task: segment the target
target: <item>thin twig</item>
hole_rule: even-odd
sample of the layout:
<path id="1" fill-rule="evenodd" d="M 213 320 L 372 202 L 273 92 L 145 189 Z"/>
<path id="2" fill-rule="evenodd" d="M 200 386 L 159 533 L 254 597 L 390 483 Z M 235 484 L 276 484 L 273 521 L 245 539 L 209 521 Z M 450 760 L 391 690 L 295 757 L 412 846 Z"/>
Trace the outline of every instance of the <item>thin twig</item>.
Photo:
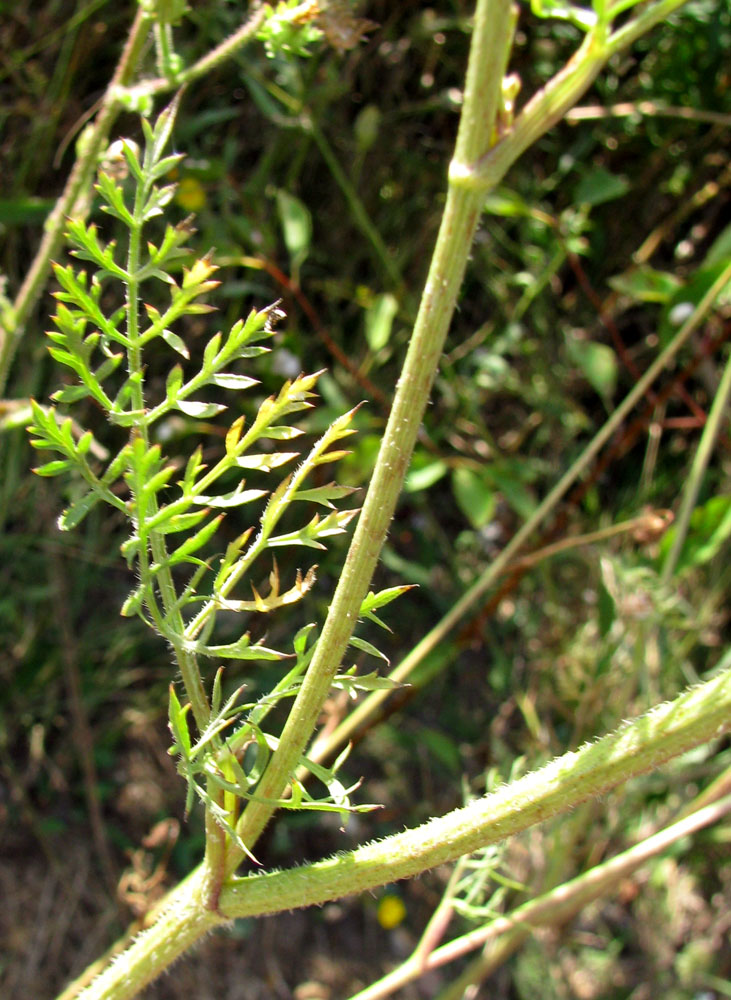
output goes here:
<path id="1" fill-rule="evenodd" d="M 67 217 L 71 215 L 80 197 L 90 186 L 97 161 L 118 112 L 117 90 L 127 83 L 135 71 L 147 34 L 149 17 L 140 5 L 121 56 L 104 96 L 99 113 L 86 134 L 82 152 L 76 161 L 62 193 L 45 224 L 43 239 L 12 306 L 12 326 L 7 329 L 0 328 L 0 396 L 2 396 L 14 357 L 25 330 L 25 326 L 45 286 L 53 259 L 61 249 Z"/>
<path id="2" fill-rule="evenodd" d="M 665 105 L 654 101 L 645 100 L 636 102 L 625 102 L 607 106 L 591 105 L 576 107 L 568 111 L 565 117 L 568 122 L 601 119 L 638 116 L 672 117 L 729 127 L 731 123 L 731 115 L 714 111 L 689 107 Z"/>

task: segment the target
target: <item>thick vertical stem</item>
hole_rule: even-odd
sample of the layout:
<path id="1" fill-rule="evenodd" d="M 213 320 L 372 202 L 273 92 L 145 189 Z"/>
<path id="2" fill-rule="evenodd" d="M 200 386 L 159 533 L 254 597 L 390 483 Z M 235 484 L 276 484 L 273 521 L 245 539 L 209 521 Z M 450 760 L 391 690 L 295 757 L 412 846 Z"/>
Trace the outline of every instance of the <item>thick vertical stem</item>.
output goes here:
<path id="1" fill-rule="evenodd" d="M 437 368 L 481 212 L 484 195 L 470 188 L 461 177 L 450 180 L 446 207 L 413 334 L 370 486 L 346 561 L 313 660 L 282 733 L 280 743 L 256 792 L 261 801 L 280 798 L 314 729 L 319 714 L 356 622 L 362 601 L 366 594 L 400 493 Z M 503 75 L 510 49 L 514 24 L 510 0 L 478 0 L 463 108 L 455 155 L 463 165 L 483 156 L 492 142 L 500 104 Z M 269 820 L 273 808 L 263 801 L 250 802 L 239 824 L 240 837 L 251 847 Z M 229 871 L 233 871 L 241 858 L 232 855 Z"/>

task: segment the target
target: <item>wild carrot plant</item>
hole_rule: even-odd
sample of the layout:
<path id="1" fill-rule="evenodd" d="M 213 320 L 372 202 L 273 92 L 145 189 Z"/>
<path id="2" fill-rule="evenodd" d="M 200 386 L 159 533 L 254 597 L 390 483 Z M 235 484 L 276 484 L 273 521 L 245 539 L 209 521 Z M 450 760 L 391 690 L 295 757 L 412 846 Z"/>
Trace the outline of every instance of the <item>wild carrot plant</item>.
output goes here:
<path id="1" fill-rule="evenodd" d="M 106 503 L 129 518 L 131 532 L 121 551 L 139 581 L 120 610 L 124 616 L 139 615 L 171 648 L 183 682 L 184 702 L 170 686 L 170 725 L 178 767 L 187 783 L 186 813 L 197 795 L 205 805 L 213 844 L 229 842 L 250 853 L 235 831 L 240 803 L 251 798 L 277 739 L 261 727 L 268 713 L 282 700 L 294 697 L 314 651 L 313 624 L 294 635 L 291 651 L 280 651 L 252 641 L 245 629 L 232 641 L 216 642 L 216 619 L 222 611 L 247 616 L 272 613 L 303 599 L 315 581 L 314 565 L 283 586 L 277 568 L 275 552 L 291 545 L 317 551 L 329 537 L 342 533 L 358 511 L 334 507 L 353 490 L 336 484 L 308 485 L 314 471 L 343 457 L 338 443 L 352 434 L 351 411 L 333 423 L 304 457 L 292 450 L 271 450 L 270 442 L 293 442 L 303 431 L 284 420 L 311 407 L 318 375 L 303 375 L 285 382 L 278 394 L 262 401 L 249 425 L 243 415 L 235 418 L 226 432 L 224 453 L 207 467 L 199 445 L 182 468 L 164 457 L 165 421 L 176 412 L 198 421 L 210 421 L 228 408 L 223 404 L 192 397 L 228 390 L 240 394 L 257 386 L 257 380 L 239 370 L 266 351 L 281 313 L 276 304 L 255 312 L 208 340 L 201 358 L 192 360 L 184 335 L 174 332 L 186 319 L 213 311 L 202 298 L 216 289 L 215 264 L 206 256 L 182 264 L 189 256 L 190 220 L 166 225 L 157 246 L 146 236 L 173 197 L 173 184 L 159 185 L 183 156 L 166 152 L 175 120 L 176 103 L 161 113 L 153 126 L 143 119 L 144 154 L 128 139 L 117 144 L 116 177 L 102 169 L 96 187 L 104 210 L 127 230 L 124 244 L 102 241 L 95 223 L 70 222 L 67 235 L 73 256 L 91 267 L 55 266 L 58 307 L 50 337 L 52 358 L 72 371 L 79 381 L 54 393 L 55 405 L 45 408 L 33 402 L 32 444 L 37 449 L 62 455 L 34 469 L 41 477 L 75 473 L 78 495 L 58 519 L 61 530 L 74 529 L 98 503 Z M 256 703 L 241 701 L 242 688 L 223 701 L 222 666 L 210 680 L 199 664 L 222 661 L 282 661 L 283 677 L 274 689 Z M 316 799 L 293 774 L 287 796 L 269 804 L 285 808 L 348 811 L 350 793 L 330 770 L 303 759 L 297 761 L 326 785 L 326 795 Z M 117 441 L 104 463 L 92 457 L 93 431 L 80 432 L 56 410 L 88 399 L 100 406 Z M 238 516 L 261 500 L 264 506 L 257 519 L 214 555 L 218 531 L 228 511 Z M 151 366 L 147 361 L 160 340 L 181 360 L 171 365 L 164 378 L 164 397 L 151 399 Z M 270 559 L 267 590 L 239 596 L 263 556 Z M 352 690 L 393 685 L 372 675 L 361 680 L 351 672 L 334 677 L 334 684 Z M 397 588 L 366 599 L 361 613 L 378 622 L 373 611 L 398 596 Z M 283 475 L 275 489 L 246 488 L 246 475 L 275 476 Z M 276 530 L 290 506 L 304 514 L 304 523 L 286 532 Z M 159 309 L 148 301 L 151 286 L 162 284 L 170 300 Z M 107 307 L 109 285 L 124 288 L 124 302 Z M 367 641 L 352 637 L 354 647 L 380 655 Z"/>
<path id="2" fill-rule="evenodd" d="M 506 0 L 478 0 L 462 112 L 440 232 L 378 459 L 362 510 L 339 506 L 353 491 L 323 478 L 320 470 L 345 456 L 354 410 L 337 418 L 308 450 L 290 450 L 303 432 L 298 420 L 312 407 L 319 373 L 298 375 L 248 411 L 244 404 L 257 390 L 256 367 L 282 317 L 277 304 L 260 305 L 230 327 L 211 333 L 201 351 L 188 337 L 192 317 L 211 317 L 217 286 L 214 256 L 192 252 L 193 220 L 167 221 L 175 190 L 169 178 L 182 160 L 171 142 L 183 95 L 153 118 L 154 96 L 187 85 L 255 35 L 271 50 L 300 56 L 323 34 L 337 47 L 355 44 L 371 27 L 334 2 L 258 6 L 236 37 L 188 69 L 175 53 L 173 28 L 185 6 L 145 1 L 140 8 L 123 62 L 81 149 L 77 175 L 48 225 L 44 247 L 13 309 L 5 303 L 0 375 L 3 379 L 47 266 L 65 234 L 75 262 L 54 265 L 57 307 L 49 337 L 51 356 L 74 376 L 47 404 L 32 403 L 31 443 L 49 459 L 34 470 L 43 477 L 69 476 L 72 499 L 58 521 L 62 531 L 78 527 L 94 508 L 106 504 L 130 526 L 121 551 L 136 579 L 121 613 L 139 617 L 165 641 L 173 658 L 169 699 L 170 750 L 186 788 L 186 812 L 200 802 L 205 812 L 205 859 L 151 915 L 142 933 L 95 977 L 96 969 L 63 994 L 91 999 L 133 997 L 204 933 L 233 919 L 325 902 L 460 859 L 433 926 L 454 910 L 489 922 L 483 941 L 498 933 L 481 898 L 482 884 L 500 863 L 489 845 L 571 808 L 724 732 L 731 718 L 731 676 L 728 669 L 607 735 L 503 785 L 495 781 L 487 794 L 423 825 L 299 869 L 243 875 L 241 864 L 256 862 L 256 843 L 275 810 L 368 811 L 353 787 L 338 777 L 352 720 L 367 714 L 491 586 L 706 315 L 731 276 L 731 264 L 719 270 L 690 315 L 642 378 L 449 615 L 389 677 L 341 665 L 348 648 L 382 659 L 379 649 L 353 633 L 360 619 L 385 627 L 383 608 L 406 591 L 408 584 L 373 593 L 369 587 L 413 450 L 487 194 L 521 153 L 554 124 L 586 90 L 608 60 L 681 5 L 681 0 L 594 2 L 590 8 L 534 1 L 536 15 L 566 18 L 585 35 L 573 59 L 517 112 L 518 80 L 508 72 L 517 14 Z M 250 636 L 247 616 L 276 614 L 306 597 L 316 579 L 312 562 L 283 580 L 275 560 L 278 549 L 319 550 L 358 516 L 353 539 L 324 623 L 301 627 L 280 650 Z M 523 941 L 526 926 L 570 913 L 670 842 L 722 814 L 711 809 L 608 869 L 569 885 L 570 905 L 550 893 L 519 909 L 500 929 Z M 99 159 L 113 115 L 122 105 L 142 112 L 143 149 L 123 138 L 102 158 L 94 190 L 114 232 L 84 218 L 79 199 Z M 333 688 L 371 694 L 324 744 L 310 745 L 324 701 Z M 404 967 L 362 996 L 385 996 L 428 966 L 438 936 L 428 934 Z M 183 460 L 166 452 L 171 421 L 181 414 L 200 441 Z M 282 671 L 269 693 L 248 699 L 244 678 L 263 661 L 278 662 Z M 134 83 L 134 65 L 149 30 L 154 38 L 158 77 Z M 493 967 L 485 956 L 448 995 L 459 996 Z M 214 420 L 224 446 L 208 448 L 207 436 Z M 273 708 L 286 709 L 284 726 L 273 728 Z M 721 420 L 715 407 L 704 455 Z M 718 394 L 723 403 L 730 392 L 727 373 Z"/>

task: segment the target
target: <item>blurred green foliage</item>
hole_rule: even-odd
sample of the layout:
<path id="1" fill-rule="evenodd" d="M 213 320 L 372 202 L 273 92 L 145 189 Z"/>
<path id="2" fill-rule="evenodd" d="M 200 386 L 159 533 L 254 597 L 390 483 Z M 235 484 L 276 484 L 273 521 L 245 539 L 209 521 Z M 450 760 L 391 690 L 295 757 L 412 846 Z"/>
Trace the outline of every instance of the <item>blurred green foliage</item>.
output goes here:
<path id="1" fill-rule="evenodd" d="M 377 584 L 420 583 L 419 595 L 401 609 L 390 652 L 396 660 L 454 603 L 539 500 L 676 328 L 684 305 L 698 300 L 731 253 L 728 223 L 731 8 L 720 0 L 694 0 L 609 67 L 582 104 L 588 108 L 634 105 L 614 114 L 575 118 L 557 126 L 526 154 L 488 200 L 445 355 Z M 313 40 L 300 60 L 252 46 L 187 91 L 174 142 L 188 154 L 177 177 L 179 217 L 196 211 L 199 248 L 215 247 L 221 265 L 221 326 L 281 297 L 288 319 L 278 347 L 257 369 L 263 399 L 285 375 L 328 368 L 312 433 L 364 398 L 357 437 L 339 480 L 360 488 L 368 481 L 439 221 L 457 118 L 472 3 L 460 0 L 433 5 L 371 0 L 358 11 L 378 26 L 347 52 Z M 728 638 L 730 447 L 727 427 L 707 477 L 672 590 L 659 584 L 661 554 L 654 540 L 620 540 L 599 551 L 575 549 L 541 565 L 476 616 L 427 662 L 401 718 L 367 737 L 355 767 L 391 785 L 387 798 L 400 802 L 383 829 L 451 807 L 460 800 L 459 774 L 477 785 L 489 765 L 508 775 L 517 755 L 536 761 L 576 744 L 715 668 Z M 22 429 L 0 436 L 0 627 L 6 639 L 0 657 L 0 770 L 9 818 L 42 842 L 81 823 L 83 795 L 70 724 L 65 622 L 69 625 L 105 803 L 115 799 L 127 777 L 120 763 L 143 723 L 163 733 L 169 672 L 165 650 L 139 626 L 117 616 L 131 582 L 118 553 L 121 524 L 91 513 L 84 536 L 59 537 L 54 520 L 66 499 L 27 472 L 33 463 Z M 46 0 L 30 13 L 16 10 L 0 25 L 0 118 L 2 271 L 16 290 L 41 235 L 42 221 L 71 166 L 77 130 L 106 84 L 135 6 L 130 3 Z M 720 373 L 724 331 L 717 320 L 677 360 L 686 381 L 643 412 L 644 424 L 611 447 L 608 460 L 561 511 L 556 533 L 577 533 L 675 502 Z M 670 994 L 666 958 L 652 941 L 644 952 L 612 909 L 592 925 L 602 951 L 578 945 L 570 960 L 593 978 L 599 996 L 624 995 L 621 975 L 634 960 L 663 996 L 696 997 L 708 970 L 673 941 L 683 973 Z M 628 798 L 586 808 L 570 835 L 548 827 L 539 844 L 549 868 L 571 874 L 597 843 L 620 843 L 633 816 L 655 816 L 650 776 Z M 522 101 L 563 64 L 581 35 L 571 24 L 535 20 L 523 4 L 511 69 L 522 77 Z M 240 4 L 191 4 L 179 34 L 185 59 L 202 55 L 238 26 Z M 43 344 L 41 309 L 17 358 L 10 397 L 46 399 L 59 378 Z M 515 996 L 568 995 L 548 988 L 551 953 L 534 942 L 517 961 Z M 161 774 L 166 796 L 137 822 L 121 809 L 107 814 L 113 841 L 131 847 L 144 824 L 178 809 L 176 783 Z M 285 627 L 322 617 L 345 550 L 338 545 L 321 564 L 313 605 Z M 708 898 L 728 885 L 701 849 L 687 862 Z M 719 765 L 702 753 L 694 765 L 694 781 L 705 783 Z M 139 138 L 132 114 L 119 120 L 119 133 Z M 250 681 L 253 696 L 271 681 L 266 667 Z M 205 342 L 205 328 L 190 325 L 192 353 Z M 171 421 L 170 434 L 184 454 L 186 429 Z M 663 433 L 656 449 L 647 431 L 654 418 Z M 266 626 L 254 618 L 251 636 L 260 639 Z M 724 953 L 714 974 L 730 969 Z"/>

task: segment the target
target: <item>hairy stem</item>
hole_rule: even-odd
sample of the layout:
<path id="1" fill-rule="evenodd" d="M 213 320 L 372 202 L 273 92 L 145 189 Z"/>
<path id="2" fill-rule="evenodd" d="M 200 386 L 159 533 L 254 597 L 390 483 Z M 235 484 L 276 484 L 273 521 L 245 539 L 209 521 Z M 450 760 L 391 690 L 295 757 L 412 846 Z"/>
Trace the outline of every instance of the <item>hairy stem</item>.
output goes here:
<path id="1" fill-rule="evenodd" d="M 407 877 L 472 852 L 577 806 L 580 802 L 595 797 L 693 747 L 725 733 L 731 726 L 731 669 L 684 693 L 672 702 L 658 706 L 611 735 L 571 752 L 461 809 L 412 829 L 331 859 L 290 871 L 237 879 L 223 890 L 220 902 L 222 914 L 233 917 L 319 903 Z"/>
<path id="2" fill-rule="evenodd" d="M 620 29 L 607 37 L 606 27 L 601 25 L 587 33 L 583 43 L 564 68 L 529 100 L 501 141 L 483 157 L 475 170 L 470 172 L 470 182 L 489 191 L 499 182 L 516 159 L 550 128 L 554 126 L 586 91 L 611 56 L 625 49 L 654 26 L 684 4 L 688 0 L 660 0 L 647 7 Z"/>
<path id="3" fill-rule="evenodd" d="M 454 157 L 450 166 L 447 202 L 410 346 L 370 487 L 314 661 L 283 733 L 280 747 L 265 775 L 265 799 L 279 797 L 303 747 L 304 728 L 313 729 L 332 676 L 340 662 L 382 546 L 403 481 L 454 308 L 486 190 L 498 184 L 509 167 L 528 146 L 555 124 L 588 88 L 610 56 L 630 44 L 642 32 L 629 25 L 607 39 L 606 25 L 589 34 L 570 62 L 525 107 L 505 136 L 494 146 L 493 139 L 500 98 L 494 87 L 501 87 L 508 60 L 512 29 L 510 10 L 508 5 L 480 3 L 477 8 L 463 109 Z M 591 443 L 580 460 L 564 476 L 504 552 L 449 614 L 456 621 L 487 587 L 573 482 L 622 419 L 618 411 Z M 250 847 L 268 821 L 271 808 L 252 802 L 242 817 L 240 833 Z M 682 4 L 684 0 L 662 0 L 637 16 L 645 31 Z M 364 702 L 371 708 L 387 694 L 377 691 Z M 432 635 L 417 647 L 409 661 L 418 660 Z M 342 740 L 353 728 L 348 719 L 335 737 Z M 691 333 L 685 326 L 678 335 L 676 350 Z M 628 407 L 641 397 L 644 387 L 624 400 Z M 654 379 L 661 366 L 655 364 L 645 378 Z"/>
<path id="4" fill-rule="evenodd" d="M 257 796 L 267 801 L 280 798 L 309 740 L 356 623 L 361 604 L 366 594 L 401 490 L 446 337 L 485 196 L 451 180 L 436 247 L 406 359 L 370 486 L 344 567 L 313 659 L 286 723 L 279 744 L 257 790 Z M 460 122 L 456 154 L 462 162 L 475 162 L 490 146 L 499 109 L 502 81 L 510 49 L 514 23 L 509 0 L 479 0 L 469 58 L 463 113 Z M 269 804 L 250 801 L 237 828 L 242 840 L 251 848 L 274 811 Z M 234 872 L 238 859 L 232 853 L 230 873 Z"/>
<path id="5" fill-rule="evenodd" d="M 155 924 L 143 933 L 78 997 L 82 1000 L 128 1000 L 212 927 L 237 917 L 263 915 L 309 905 L 316 905 L 415 875 L 521 831 L 572 808 L 658 766 L 677 755 L 724 733 L 731 725 L 731 669 L 703 684 L 686 692 L 672 702 L 657 707 L 612 734 L 561 757 L 461 809 L 407 831 L 317 863 L 289 870 L 235 879 L 222 887 L 218 912 L 202 911 L 201 897 L 205 882 L 200 869 L 174 890 Z"/>

